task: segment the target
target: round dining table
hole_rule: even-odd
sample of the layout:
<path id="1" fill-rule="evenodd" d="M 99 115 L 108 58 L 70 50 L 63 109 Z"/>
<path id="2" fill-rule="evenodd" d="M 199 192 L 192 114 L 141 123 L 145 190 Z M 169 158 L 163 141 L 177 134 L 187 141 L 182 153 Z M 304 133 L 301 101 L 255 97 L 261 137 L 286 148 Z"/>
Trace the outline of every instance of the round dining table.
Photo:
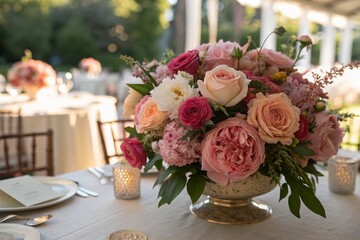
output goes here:
<path id="1" fill-rule="evenodd" d="M 59 174 L 104 164 L 103 154 L 97 126 L 97 120 L 104 121 L 114 120 L 118 118 L 116 106 L 116 98 L 104 95 L 95 95 L 84 92 L 71 92 L 65 95 L 61 95 L 41 97 L 35 100 L 30 100 L 26 94 L 15 96 L 11 96 L 4 94 L 0 94 L 0 109 L 16 109 L 21 108 L 22 122 L 22 132 L 26 133 L 38 131 L 45 131 L 48 129 L 53 129 L 53 148 L 54 170 L 55 174 Z"/>

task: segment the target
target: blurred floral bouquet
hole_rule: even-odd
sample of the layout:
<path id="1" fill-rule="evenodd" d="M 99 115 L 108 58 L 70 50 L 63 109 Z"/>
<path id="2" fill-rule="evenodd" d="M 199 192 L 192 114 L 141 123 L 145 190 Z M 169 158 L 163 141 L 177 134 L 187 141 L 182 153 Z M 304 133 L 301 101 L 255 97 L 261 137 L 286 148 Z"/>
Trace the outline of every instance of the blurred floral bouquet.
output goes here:
<path id="1" fill-rule="evenodd" d="M 14 63 L 11 67 L 8 72 L 8 82 L 14 86 L 24 88 L 25 90 L 34 91 L 36 92 L 42 88 L 55 84 L 56 78 L 56 73 L 52 66 L 40 60 L 35 60 L 31 58 L 31 52 L 26 51 L 24 56 L 21 61 Z"/>
<path id="2" fill-rule="evenodd" d="M 199 199 L 208 180 L 221 185 L 244 179 L 258 172 L 269 177 L 281 187 L 280 200 L 289 195 L 289 208 L 295 216 L 300 217 L 300 206 L 302 201 L 312 212 L 325 217 L 325 210 L 315 194 L 315 187 L 318 177 L 323 175 L 313 166 L 317 162 L 325 162 L 338 151 L 345 131 L 339 125 L 338 121 L 347 116 L 326 109 L 325 100 L 327 96 L 323 89 L 335 77 L 341 75 L 345 67 L 355 67 L 351 64 L 338 69 L 334 68 L 323 76 L 313 74 L 314 81 L 310 81 L 294 68 L 295 64 L 301 57 L 300 52 L 313 44 L 307 35 L 290 40 L 283 48 L 291 57 L 295 52 L 295 46 L 299 43 L 299 50 L 294 59 L 285 54 L 262 48 L 248 50 L 251 39 L 243 47 L 235 42 L 225 42 L 221 40 L 214 44 L 205 44 L 168 60 L 140 63 L 129 57 L 124 56 L 120 57 L 133 67 L 133 74 L 143 80 L 144 84 L 129 84 L 130 92 L 124 104 L 124 117 L 134 116 L 135 126 L 127 128 L 130 135 L 121 146 L 126 158 L 132 166 L 140 168 L 145 165 L 145 171 L 155 166 L 160 170 L 163 160 L 169 167 L 160 173 L 155 185 L 161 183 L 159 194 L 159 205 L 170 204 L 185 187 L 193 203 Z M 283 35 L 286 29 L 278 27 L 271 34 Z M 284 176 L 284 182 L 280 182 L 280 175 Z"/>
<path id="3" fill-rule="evenodd" d="M 79 62 L 79 66 L 80 70 L 86 73 L 92 74 L 94 75 L 98 75 L 101 73 L 102 69 L 101 63 L 97 60 L 93 58 L 84 58 Z"/>

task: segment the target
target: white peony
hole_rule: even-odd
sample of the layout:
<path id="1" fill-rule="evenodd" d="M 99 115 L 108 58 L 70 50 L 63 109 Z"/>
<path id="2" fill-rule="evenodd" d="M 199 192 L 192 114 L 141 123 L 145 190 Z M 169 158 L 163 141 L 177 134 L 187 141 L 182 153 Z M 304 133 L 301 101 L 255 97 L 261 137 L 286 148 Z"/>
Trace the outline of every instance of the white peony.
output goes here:
<path id="1" fill-rule="evenodd" d="M 189 98 L 199 96 L 198 91 L 194 87 L 189 85 L 189 81 L 194 79 L 192 76 L 184 72 L 179 72 L 172 78 L 168 77 L 164 79 L 160 85 L 151 91 L 151 95 L 153 99 L 157 104 L 160 111 L 166 111 L 170 113 L 170 118 L 173 119 L 177 118 L 178 113 L 178 109 L 182 102 Z"/>

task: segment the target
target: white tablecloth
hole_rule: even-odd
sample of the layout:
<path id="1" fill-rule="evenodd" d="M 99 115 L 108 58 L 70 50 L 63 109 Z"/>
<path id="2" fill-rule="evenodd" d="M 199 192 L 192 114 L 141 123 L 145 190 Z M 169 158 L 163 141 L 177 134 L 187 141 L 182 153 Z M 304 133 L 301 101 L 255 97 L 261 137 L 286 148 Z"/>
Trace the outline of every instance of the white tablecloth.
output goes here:
<path id="1" fill-rule="evenodd" d="M 262 222 L 244 225 L 223 225 L 207 222 L 192 215 L 189 210 L 190 200 L 185 191 L 169 205 L 157 208 L 157 198 L 158 188 L 152 189 L 155 178 L 154 176 L 142 176 L 140 200 L 119 200 L 114 197 L 112 184 L 103 185 L 90 173 L 86 171 L 79 171 L 58 176 L 56 177 L 77 180 L 82 185 L 99 193 L 100 197 L 84 198 L 76 196 L 63 203 L 50 207 L 22 213 L 30 216 L 51 213 L 55 216 L 47 223 L 36 228 L 45 234 L 46 240 L 100 240 L 105 239 L 112 232 L 124 229 L 132 229 L 142 231 L 147 235 L 149 240 L 201 240 L 205 239 L 218 240 L 230 239 L 255 240 L 273 239 L 280 240 L 286 239 L 297 240 L 352 240 L 359 239 L 360 233 L 360 175 L 357 176 L 356 189 L 354 195 L 337 195 L 328 190 L 328 174 L 324 171 L 325 176 L 320 178 L 317 195 L 322 202 L 326 210 L 327 217 L 326 219 L 314 214 L 302 206 L 300 219 L 293 216 L 288 209 L 286 200 L 278 203 L 279 195 L 278 188 L 267 194 L 257 197 L 273 207 L 273 215 Z M 6 214 L 0 213 L 0 218 Z"/>
<path id="2" fill-rule="evenodd" d="M 96 96 L 91 94 L 79 93 L 73 93 L 68 95 L 44 98 L 35 101 L 19 102 L 15 104 L 0 104 L 0 108 L 14 108 L 21 107 L 23 119 L 23 132 L 44 131 L 50 128 L 53 129 L 54 163 L 55 174 L 59 174 L 67 172 L 82 169 L 91 166 L 104 164 L 103 155 L 96 120 L 98 119 L 105 121 L 117 119 L 116 102 L 115 98 L 108 96 Z"/>

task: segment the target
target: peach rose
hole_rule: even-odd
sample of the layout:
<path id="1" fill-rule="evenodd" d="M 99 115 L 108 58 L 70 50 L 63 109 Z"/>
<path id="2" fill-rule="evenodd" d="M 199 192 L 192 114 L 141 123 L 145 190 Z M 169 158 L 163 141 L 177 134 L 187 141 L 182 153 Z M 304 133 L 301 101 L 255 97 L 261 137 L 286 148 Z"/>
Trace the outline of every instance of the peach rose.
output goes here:
<path id="1" fill-rule="evenodd" d="M 226 65 L 217 65 L 213 70 L 206 72 L 205 76 L 204 81 L 198 79 L 197 83 L 200 89 L 201 94 L 209 100 L 226 107 L 234 106 L 247 96 L 248 86 L 250 82 L 246 77 L 244 73 L 236 70 Z"/>
<path id="2" fill-rule="evenodd" d="M 135 112 L 135 126 L 138 133 L 142 133 L 151 130 L 155 129 L 158 127 L 163 125 L 168 118 L 168 113 L 166 112 L 159 111 L 156 102 L 149 96 L 145 96 L 145 97 L 141 99 L 140 103 L 136 105 Z"/>
<path id="3" fill-rule="evenodd" d="M 299 125 L 300 115 L 300 109 L 292 105 L 290 99 L 283 93 L 272 94 L 265 97 L 262 93 L 257 93 L 256 98 L 250 101 L 249 106 L 247 122 L 251 125 L 258 129 L 261 139 L 268 143 L 275 143 L 280 142 L 284 145 L 290 145 L 294 137 L 294 133 L 299 130 L 300 124 Z"/>

